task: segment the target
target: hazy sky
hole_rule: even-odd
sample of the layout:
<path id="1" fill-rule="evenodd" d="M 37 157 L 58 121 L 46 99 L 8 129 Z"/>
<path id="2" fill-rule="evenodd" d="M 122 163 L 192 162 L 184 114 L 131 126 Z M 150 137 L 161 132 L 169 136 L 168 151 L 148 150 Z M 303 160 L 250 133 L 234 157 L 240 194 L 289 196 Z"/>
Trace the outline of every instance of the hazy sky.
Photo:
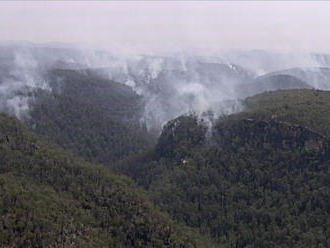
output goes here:
<path id="1" fill-rule="evenodd" d="M 11 1 L 6 2 L 0 1 L 0 40 L 24 40 L 36 42 L 48 42 L 52 41 L 89 44 L 97 47 L 122 48 L 157 51 L 162 50 L 193 49 L 219 50 L 226 49 L 264 49 L 330 51 L 330 2 L 304 1 L 259 1 L 255 2 L 245 1 L 224 1 L 220 2 L 194 1 L 153 1 L 109 1 L 73 1 L 45 1 L 25 2 Z"/>

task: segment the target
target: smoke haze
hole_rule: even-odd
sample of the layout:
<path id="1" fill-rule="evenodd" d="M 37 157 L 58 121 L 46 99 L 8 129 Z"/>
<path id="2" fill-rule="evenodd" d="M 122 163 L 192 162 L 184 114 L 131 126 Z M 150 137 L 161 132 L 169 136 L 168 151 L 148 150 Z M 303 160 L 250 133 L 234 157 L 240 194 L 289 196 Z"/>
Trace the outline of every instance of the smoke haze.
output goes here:
<path id="1" fill-rule="evenodd" d="M 231 2 L 147 1 L 133 2 L 127 1 L 119 2 L 41 2 L 0 2 L 0 91 L 1 111 L 9 112 L 20 118 L 27 116 L 36 91 L 51 91 L 54 84 L 47 75 L 53 69 L 75 70 L 83 75 L 91 72 L 98 77 L 124 84 L 143 99 L 144 108 L 140 119 L 150 129 L 158 129 L 168 121 L 182 114 L 193 112 L 205 117 L 205 113 L 211 111 L 217 116 L 242 110 L 241 100 L 248 96 L 268 90 L 303 87 L 330 90 L 330 54 L 330 30 L 327 26 L 329 20 L 330 2 L 257 2 L 237 1 Z"/>
<path id="2" fill-rule="evenodd" d="M 86 44 L 96 47 L 107 48 L 127 53 L 154 53 L 180 51 L 199 51 L 213 53 L 220 50 L 237 49 L 255 49 L 320 52 L 330 51 L 330 31 L 328 27 L 330 3 L 326 1 L 301 2 L 289 1 L 218 1 L 154 1 L 109 1 L 67 1 L 63 2 L 49 1 L 45 2 L 35 1 L 9 1 L 0 3 L 0 36 L 2 40 L 26 40 L 40 43 L 51 42 L 60 42 Z"/>

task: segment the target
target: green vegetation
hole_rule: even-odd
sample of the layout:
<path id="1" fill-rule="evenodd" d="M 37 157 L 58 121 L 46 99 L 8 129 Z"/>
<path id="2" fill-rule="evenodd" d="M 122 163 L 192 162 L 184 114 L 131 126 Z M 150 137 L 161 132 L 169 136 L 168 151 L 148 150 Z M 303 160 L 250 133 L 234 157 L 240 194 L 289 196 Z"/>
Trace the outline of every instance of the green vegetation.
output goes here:
<path id="1" fill-rule="evenodd" d="M 25 99 L 29 101 L 29 111 L 22 122 L 0 113 L 0 248 L 65 248 L 69 247 L 122 248 L 202 248 L 215 247 L 238 248 L 273 248 L 330 247 L 330 91 L 313 90 L 312 86 L 328 89 L 330 68 L 294 68 L 270 73 L 257 77 L 254 73 L 234 64 L 221 64 L 216 57 L 190 57 L 143 56 L 139 59 L 124 58 L 126 67 L 89 68 L 83 60 L 89 60 L 82 51 L 68 49 L 41 47 L 26 43 L 21 50 L 18 44 L 12 47 L 2 46 L 0 54 L 0 79 L 2 87 L 2 110 L 10 112 L 20 108 L 25 109 Z M 166 111 L 178 111 L 198 102 L 196 87 L 191 91 L 183 84 L 197 81 L 204 87 L 215 87 L 216 92 L 224 85 L 226 92 L 242 97 L 264 92 L 241 101 L 245 107 L 243 112 L 221 117 L 215 121 L 211 110 L 200 117 L 192 115 L 181 116 L 166 123 L 159 138 L 151 135 L 159 132 L 157 126 L 149 132 L 141 121 L 143 116 L 156 123 L 162 122 Z M 132 83 L 147 96 L 152 96 L 151 101 L 137 94 L 129 86 L 105 79 L 109 76 L 121 82 Z M 201 94 L 210 95 L 210 101 L 222 106 L 233 104 L 230 100 L 220 103 L 209 90 Z M 117 61 L 98 51 L 96 57 Z M 255 51 L 258 58 L 263 53 Z M 153 112 L 159 107 L 160 113 Z"/>
<path id="2" fill-rule="evenodd" d="M 15 120 L 4 115 L 0 116 L 0 213 L 0 247 L 202 247 L 233 247 L 281 247 L 285 248 L 312 247 L 330 247 L 330 238 L 330 92 L 307 89 L 273 91 L 247 98 L 244 102 L 245 112 L 220 117 L 210 129 L 207 123 L 193 115 L 181 116 L 165 125 L 156 145 L 153 138 L 138 122 L 141 99 L 124 86 L 99 79 L 95 75 L 66 70 L 58 70 L 51 73 L 52 92 L 40 91 L 36 93 L 32 111 L 27 121 L 30 132 Z M 77 159 L 76 154 L 89 161 L 104 163 L 114 171 L 126 176 L 115 175 L 100 165 L 93 164 Z M 61 150 L 57 145 L 72 151 L 75 155 Z M 47 139 L 43 140 L 32 134 L 31 130 Z M 142 188 L 136 190 L 136 184 Z"/>
<path id="3" fill-rule="evenodd" d="M 192 227 L 198 228 L 202 233 L 212 236 L 218 243 L 228 247 L 330 247 L 330 212 L 329 129 L 330 93 L 313 90 L 284 90 L 257 95 L 246 100 L 247 111 L 219 119 L 212 129 L 212 137 L 205 139 L 205 125 L 192 116 L 181 117 L 169 123 L 164 129 L 155 150 L 146 155 L 122 163 L 114 169 L 131 177 L 148 191 L 155 204 L 170 213 L 175 219 Z"/>
<path id="4" fill-rule="evenodd" d="M 264 93 L 246 99 L 245 103 L 247 111 L 232 116 L 229 118 L 249 118 L 267 120 L 273 119 L 300 125 L 308 127 L 325 135 L 330 137 L 330 92 L 326 91 L 303 89 L 298 89 L 294 90 L 282 90 Z"/>
<path id="5" fill-rule="evenodd" d="M 94 75 L 90 75 L 83 71 L 56 70 L 49 73 L 48 77 L 52 91 L 40 91 L 36 93 L 35 100 L 32 104 L 32 110 L 29 117 L 26 121 L 29 126 L 37 133 L 48 138 L 52 141 L 86 159 L 93 162 L 108 163 L 122 159 L 130 155 L 142 152 L 149 149 L 154 143 L 154 138 L 138 123 L 139 113 L 143 101 L 128 87 L 108 80 L 102 80 Z"/>
<path id="6" fill-rule="evenodd" d="M 162 213 L 153 206 L 142 191 L 135 189 L 135 185 L 128 178 L 114 175 L 102 166 L 87 163 L 36 137 L 14 119 L 0 114 L 0 247 L 7 247 L 211 247 L 197 232 L 184 226 L 174 223 L 167 214 Z"/>

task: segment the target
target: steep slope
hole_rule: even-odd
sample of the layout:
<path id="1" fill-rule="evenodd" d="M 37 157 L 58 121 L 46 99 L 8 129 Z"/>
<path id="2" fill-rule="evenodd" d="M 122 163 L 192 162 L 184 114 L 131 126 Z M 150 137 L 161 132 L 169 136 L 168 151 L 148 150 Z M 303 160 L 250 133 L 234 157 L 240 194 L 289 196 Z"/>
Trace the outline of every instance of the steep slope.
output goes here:
<path id="1" fill-rule="evenodd" d="M 48 73 L 47 78 L 52 91 L 39 90 L 34 93 L 34 100 L 31 104 L 31 109 L 28 116 L 25 120 L 34 131 L 41 135 L 49 137 L 53 141 L 65 148 L 73 151 L 88 160 L 97 162 L 108 163 L 125 157 L 130 154 L 137 153 L 147 150 L 153 143 L 153 138 L 139 122 L 140 114 L 143 104 L 142 99 L 137 96 L 129 87 L 108 80 L 104 80 L 89 74 L 84 71 L 60 70 L 54 70 Z"/>
<path id="2" fill-rule="evenodd" d="M 248 108 L 247 112 L 220 118 L 212 129 L 212 135 L 208 134 L 204 123 L 192 116 L 180 117 L 165 127 L 154 152 L 121 165 L 116 169 L 129 175 L 140 185 L 146 188 L 155 203 L 168 212 L 176 219 L 190 226 L 198 228 L 204 233 L 211 235 L 214 239 L 228 247 L 328 247 L 330 234 L 327 228 L 330 224 L 329 213 L 330 202 L 328 196 L 330 192 L 329 181 L 329 140 L 326 129 L 321 128 L 328 125 L 324 115 L 329 116 L 326 104 L 330 104 L 329 92 L 322 92 L 314 90 L 284 90 L 263 94 L 247 99 Z M 276 118 L 276 112 L 281 113 L 280 106 L 286 106 L 290 103 L 282 118 Z M 291 113 L 298 120 L 290 122 Z M 310 128 L 308 123 L 316 123 Z M 311 129 L 318 127 L 318 131 Z"/>
<path id="3" fill-rule="evenodd" d="M 220 61 L 211 62 L 208 58 L 191 56 L 173 57 L 142 56 L 139 60 L 128 61 L 126 67 L 110 67 L 90 70 L 105 78 L 109 78 L 127 85 L 133 89 L 144 98 L 146 104 L 143 116 L 149 128 L 154 129 L 158 136 L 162 125 L 168 121 L 180 115 L 193 110 L 201 111 L 211 109 L 215 112 L 219 110 L 219 105 L 224 109 L 228 108 L 222 105 L 222 101 L 236 98 L 235 86 L 242 84 L 248 84 L 253 80 L 254 74 L 242 67 L 232 64 L 226 64 Z"/>
<path id="4" fill-rule="evenodd" d="M 131 89 L 127 86 L 108 80 L 102 79 L 94 74 L 84 70 L 65 70 L 55 69 L 49 71 L 45 77 L 54 94 L 69 96 L 92 104 L 106 115 L 110 116 L 114 119 L 119 120 L 135 120 L 139 118 L 141 114 L 143 103 L 140 97 Z"/>
<path id="5" fill-rule="evenodd" d="M 38 139 L 14 119 L 0 114 L 0 214 L 0 247 L 210 247 L 205 239 L 201 238 L 199 234 L 188 228 L 176 224 L 165 214 L 156 209 L 147 199 L 144 193 L 136 189 L 133 183 L 126 178 L 114 175 L 101 166 L 86 163 L 55 147 Z"/>
<path id="6" fill-rule="evenodd" d="M 229 118 L 248 118 L 268 120 L 272 119 L 308 127 L 327 136 L 330 136 L 330 92 L 326 91 L 303 89 L 296 89 L 294 90 L 281 90 L 257 95 L 246 99 L 244 103 L 246 111 L 233 115 Z"/>

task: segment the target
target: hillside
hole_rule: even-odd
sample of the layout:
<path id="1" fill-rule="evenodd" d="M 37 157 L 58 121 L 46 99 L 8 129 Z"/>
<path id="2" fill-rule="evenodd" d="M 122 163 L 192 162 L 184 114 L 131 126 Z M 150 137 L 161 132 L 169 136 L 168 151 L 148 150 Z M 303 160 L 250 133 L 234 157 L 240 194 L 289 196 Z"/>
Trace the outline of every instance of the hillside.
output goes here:
<path id="1" fill-rule="evenodd" d="M 326 91 L 303 89 L 297 89 L 293 90 L 282 90 L 260 94 L 246 99 L 244 103 L 247 110 L 229 117 L 233 119 L 249 118 L 268 120 L 274 119 L 280 121 L 288 122 L 293 124 L 297 124 L 308 127 L 323 134 L 323 135 L 330 136 L 330 92 Z"/>
<path id="2" fill-rule="evenodd" d="M 110 163 L 119 159 L 123 159 L 129 155 L 144 151 L 150 148 L 154 141 L 154 139 L 139 122 L 143 105 L 143 101 L 127 86 L 107 80 L 101 79 L 92 74 L 87 74 L 83 71 L 61 70 L 52 70 L 47 75 L 47 80 L 52 91 L 40 90 L 33 92 L 34 99 L 31 103 L 30 111 L 25 121 L 31 128 L 35 132 L 46 137 L 60 145 L 64 148 L 72 151 L 84 158 L 93 162 Z"/>
<path id="3" fill-rule="evenodd" d="M 254 81 L 248 84 L 239 85 L 237 88 L 237 92 L 238 90 L 240 96 L 250 96 L 268 91 L 273 91 L 281 89 L 309 89 L 313 88 L 313 87 L 304 81 L 294 76 L 284 74 L 280 74 L 270 75 L 266 75 L 257 77 Z"/>
<path id="4" fill-rule="evenodd" d="M 317 89 L 329 90 L 330 86 L 330 68 L 328 67 L 295 67 L 297 68 L 292 68 L 284 70 L 276 71 L 274 71 L 263 76 L 268 76 L 283 75 L 283 74 L 292 76 L 297 78 L 308 83 L 310 85 Z M 328 65 L 326 61 L 329 56 L 324 56 L 325 60 L 320 63 L 323 64 L 323 63 Z"/>
<path id="5" fill-rule="evenodd" d="M 213 58 L 184 55 L 180 56 L 143 56 L 139 59 L 133 59 L 123 66 L 115 66 L 89 70 L 102 78 L 110 78 L 116 82 L 120 82 L 129 86 L 143 98 L 145 102 L 145 108 L 143 117 L 147 124 L 149 129 L 153 129 L 156 134 L 160 134 L 162 125 L 180 115 L 196 109 L 209 108 L 218 112 L 218 106 L 222 104 L 223 100 L 230 99 L 235 96 L 235 86 L 252 82 L 255 75 L 252 71 L 238 65 L 226 63 L 219 58 Z"/>
<path id="6" fill-rule="evenodd" d="M 247 108 L 245 112 L 221 118 L 214 124 L 211 135 L 205 136 L 207 129 L 205 123 L 192 116 L 182 116 L 171 122 L 165 127 L 154 151 L 146 155 L 121 164 L 116 169 L 130 176 L 140 185 L 149 191 L 150 196 L 156 204 L 171 214 L 174 218 L 211 236 L 226 247 L 328 247 L 330 234 L 327 227 L 330 225 L 329 212 L 330 201 L 328 196 L 330 192 L 329 183 L 329 148 L 328 123 L 325 116 L 329 116 L 327 104 L 330 104 L 330 93 L 325 91 L 307 90 L 285 90 L 261 94 L 246 100 Z"/>
<path id="7" fill-rule="evenodd" d="M 211 247 L 214 242 L 216 247 L 279 247 L 330 247 L 330 202 L 329 198 L 330 132 L 330 93 L 310 88 L 327 88 L 329 69 L 325 67 L 282 69 L 288 67 L 283 57 L 283 65 L 276 60 L 262 61 L 265 54 L 257 52 L 265 68 L 239 63 L 219 57 L 177 56 L 142 56 L 126 58 L 113 57 L 110 53 L 75 50 L 67 48 L 38 47 L 28 43 L 24 48 L 0 49 L 0 111 L 17 116 L 25 125 L 5 115 L 0 115 L 0 247 Z"/>
<path id="8" fill-rule="evenodd" d="M 181 225 L 176 224 L 165 214 L 161 212 L 152 205 L 141 190 L 137 190 L 132 182 L 127 178 L 113 175 L 106 169 L 101 166 L 84 162 L 56 147 L 39 139 L 31 133 L 16 120 L 4 115 L 0 115 L 0 162 L 0 210 L 1 214 L 0 225 L 0 247 L 7 247 L 210 247 L 207 242 L 196 232 Z"/>

